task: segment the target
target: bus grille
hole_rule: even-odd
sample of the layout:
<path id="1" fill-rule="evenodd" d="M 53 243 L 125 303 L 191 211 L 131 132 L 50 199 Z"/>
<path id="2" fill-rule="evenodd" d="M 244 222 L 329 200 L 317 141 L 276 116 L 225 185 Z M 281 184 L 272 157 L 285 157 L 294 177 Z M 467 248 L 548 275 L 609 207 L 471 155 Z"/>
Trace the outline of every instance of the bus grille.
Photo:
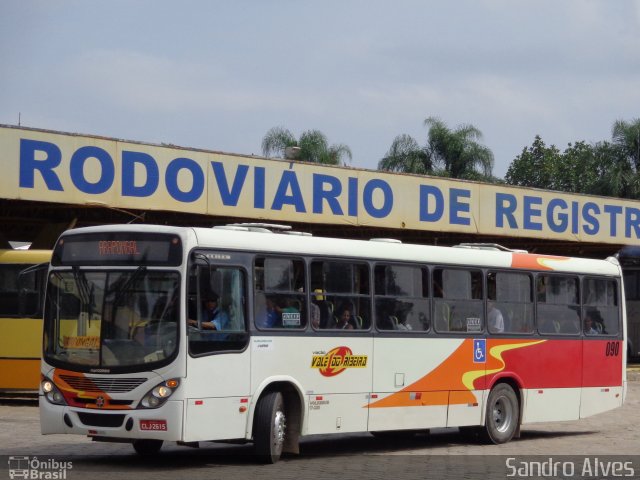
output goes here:
<path id="1" fill-rule="evenodd" d="M 125 393 L 135 389 L 146 381 L 146 378 L 120 378 L 98 377 L 84 377 L 77 376 L 61 375 L 60 378 L 66 382 L 70 386 L 76 390 L 87 392 Z"/>
<path id="2" fill-rule="evenodd" d="M 86 413 L 78 412 L 78 416 L 81 421 L 85 426 L 106 427 L 118 427 L 122 426 L 125 416 L 124 414 L 104 414 Z"/>

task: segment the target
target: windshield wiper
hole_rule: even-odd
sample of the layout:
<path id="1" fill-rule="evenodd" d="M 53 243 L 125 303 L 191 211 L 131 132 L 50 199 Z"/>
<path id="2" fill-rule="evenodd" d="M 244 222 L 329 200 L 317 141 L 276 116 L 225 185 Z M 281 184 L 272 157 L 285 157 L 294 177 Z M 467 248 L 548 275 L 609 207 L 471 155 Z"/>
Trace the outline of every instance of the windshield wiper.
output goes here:
<path id="1" fill-rule="evenodd" d="M 117 290 L 116 296 L 114 301 L 114 305 L 118 305 L 118 302 L 127 291 L 132 284 L 139 279 L 142 274 L 146 272 L 147 267 L 141 264 L 130 276 L 122 285 L 116 286 Z"/>

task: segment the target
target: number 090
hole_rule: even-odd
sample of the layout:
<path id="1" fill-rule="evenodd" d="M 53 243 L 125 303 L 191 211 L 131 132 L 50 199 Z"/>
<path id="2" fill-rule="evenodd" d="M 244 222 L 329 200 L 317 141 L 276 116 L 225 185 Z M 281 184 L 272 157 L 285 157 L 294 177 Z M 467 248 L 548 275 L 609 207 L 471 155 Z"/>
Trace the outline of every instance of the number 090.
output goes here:
<path id="1" fill-rule="evenodd" d="M 619 355 L 620 343 L 618 342 L 607 342 L 606 349 L 606 356 L 617 356 Z"/>

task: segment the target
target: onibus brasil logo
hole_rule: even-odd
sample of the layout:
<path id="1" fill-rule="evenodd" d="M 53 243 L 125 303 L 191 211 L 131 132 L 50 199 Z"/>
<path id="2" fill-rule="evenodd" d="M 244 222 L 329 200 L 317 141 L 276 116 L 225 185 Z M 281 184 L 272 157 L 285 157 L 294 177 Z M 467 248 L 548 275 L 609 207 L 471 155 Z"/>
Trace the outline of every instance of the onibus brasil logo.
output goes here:
<path id="1" fill-rule="evenodd" d="M 366 368 L 368 357 L 365 355 L 354 355 L 351 349 L 345 346 L 339 346 L 326 353 L 314 354 L 312 358 L 311 367 L 319 370 L 320 374 L 326 377 L 331 377 L 340 374 L 348 368 Z"/>
<path id="2" fill-rule="evenodd" d="M 67 471 L 73 468 L 71 461 L 60 461 L 52 458 L 42 459 L 38 459 L 38 457 L 20 456 L 10 456 L 8 459 L 9 475 L 10 480 L 22 478 L 26 479 L 51 480 L 63 480 L 67 479 Z"/>

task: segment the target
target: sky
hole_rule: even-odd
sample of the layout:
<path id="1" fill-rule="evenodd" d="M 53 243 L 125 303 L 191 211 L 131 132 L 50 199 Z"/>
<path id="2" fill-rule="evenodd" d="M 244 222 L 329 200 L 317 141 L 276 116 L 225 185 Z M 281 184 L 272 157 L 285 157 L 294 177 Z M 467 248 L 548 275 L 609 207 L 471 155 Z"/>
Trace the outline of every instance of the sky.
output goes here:
<path id="1" fill-rule="evenodd" d="M 495 153 L 494 176 L 503 177 L 514 158 L 538 136 L 563 150 L 569 142 L 610 140 L 613 122 L 640 118 L 640 0 L 324 0 L 229 0 L 223 1 L 111 0 L 107 2 L 59 0 L 3 0 L 0 4 L 0 123 L 111 137 L 153 143 L 165 143 L 232 153 L 261 155 L 261 139 L 272 126 L 283 126 L 298 136 L 305 130 L 317 129 L 325 133 L 331 144 L 348 144 L 353 154 L 352 167 L 375 169 L 397 135 L 408 134 L 425 146 L 428 131 L 423 122 L 428 117 L 438 117 L 451 128 L 470 123 L 484 133 L 481 142 Z"/>

